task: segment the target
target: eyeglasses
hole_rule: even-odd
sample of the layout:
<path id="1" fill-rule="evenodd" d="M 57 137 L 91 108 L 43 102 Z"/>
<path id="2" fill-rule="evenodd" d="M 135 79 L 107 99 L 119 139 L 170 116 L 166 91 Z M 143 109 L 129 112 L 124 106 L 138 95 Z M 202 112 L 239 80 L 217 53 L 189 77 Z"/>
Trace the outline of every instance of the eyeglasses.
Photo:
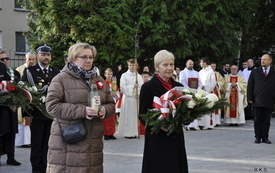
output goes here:
<path id="1" fill-rule="evenodd" d="M 77 56 L 77 57 L 86 61 L 87 59 L 91 60 L 95 58 L 91 56 Z"/>
<path id="2" fill-rule="evenodd" d="M 0 60 L 2 61 L 6 60 L 7 62 L 9 59 L 9 57 L 4 57 L 6 58 L 1 58 Z"/>

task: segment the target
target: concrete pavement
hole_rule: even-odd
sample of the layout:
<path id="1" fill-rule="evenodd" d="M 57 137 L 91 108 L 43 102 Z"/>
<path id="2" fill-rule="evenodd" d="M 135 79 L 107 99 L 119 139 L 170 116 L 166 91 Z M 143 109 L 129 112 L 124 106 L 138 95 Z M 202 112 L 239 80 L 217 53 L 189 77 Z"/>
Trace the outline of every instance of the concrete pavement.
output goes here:
<path id="1" fill-rule="evenodd" d="M 254 138 L 253 121 L 247 121 L 246 124 L 238 126 L 232 126 L 222 125 L 211 130 L 185 131 L 185 138 L 189 169 L 189 173 L 261 173 L 266 172 L 271 173 L 275 173 L 275 118 L 272 118 L 269 139 L 273 143 L 269 145 L 264 143 L 258 144 L 254 144 Z M 104 141 L 104 173 L 140 173 L 141 171 L 144 138 L 142 135 L 140 139 L 126 139 L 116 133 L 117 140 Z M 20 166 L 10 166 L 5 164 L 6 160 L 6 156 L 2 156 L 1 160 L 2 164 L 0 168 L 0 173 L 31 173 L 31 167 L 29 159 L 30 148 L 24 148 L 16 147 L 16 159 L 23 164 Z"/>

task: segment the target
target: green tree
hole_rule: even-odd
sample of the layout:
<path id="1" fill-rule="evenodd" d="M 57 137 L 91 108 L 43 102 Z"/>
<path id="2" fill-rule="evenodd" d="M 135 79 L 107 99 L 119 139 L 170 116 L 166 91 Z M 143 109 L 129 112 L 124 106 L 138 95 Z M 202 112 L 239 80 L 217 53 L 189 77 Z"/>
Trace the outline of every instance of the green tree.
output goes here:
<path id="1" fill-rule="evenodd" d="M 244 53 L 248 54 L 256 50 L 256 48 L 260 43 L 265 49 L 272 44 L 272 39 L 267 39 L 270 33 L 263 29 L 258 28 L 274 19 L 274 15 L 271 14 L 271 10 L 274 9 L 274 0 L 270 1 L 269 6 L 261 0 L 234 0 L 230 1 L 222 0 L 157 0 L 153 1 L 149 0 L 64 0 L 21 0 L 28 1 L 27 9 L 30 10 L 28 23 L 30 30 L 26 34 L 30 44 L 33 48 L 39 43 L 47 43 L 53 46 L 53 61 L 54 65 L 61 68 L 63 65 L 63 58 L 69 46 L 77 42 L 87 42 L 96 46 L 98 50 L 98 55 L 95 63 L 102 71 L 116 63 L 122 63 L 126 67 L 126 60 L 130 58 L 134 58 L 135 38 L 133 37 L 136 33 L 142 36 L 139 40 L 139 44 L 140 48 L 137 55 L 140 66 L 149 65 L 152 69 L 152 59 L 156 52 L 162 49 L 167 49 L 175 54 L 177 65 L 183 67 L 184 61 L 190 58 L 194 60 L 206 56 L 220 64 L 224 62 L 233 62 L 235 57 L 237 57 L 241 46 L 241 58 Z M 257 21 L 253 14 L 254 11 L 256 16 L 261 16 Z M 263 10 L 268 6 L 269 13 Z M 269 15 L 269 19 L 263 20 L 266 15 Z M 263 4 L 257 10 L 258 4 Z M 272 30 L 271 23 L 269 29 Z"/>
<path id="2" fill-rule="evenodd" d="M 243 11 L 239 10 L 240 16 L 239 18 L 240 20 L 239 24 L 241 33 L 240 62 L 245 61 L 250 58 L 256 60 L 264 53 L 268 53 L 275 54 L 275 45 L 274 41 L 275 35 L 274 31 L 275 29 L 275 17 L 274 13 L 275 9 L 275 0 L 253 0 L 251 1 L 247 1 L 242 7 Z"/>
<path id="3" fill-rule="evenodd" d="M 167 49 L 175 54 L 179 64 L 183 64 L 183 59 L 191 58 L 195 60 L 202 57 L 207 56 L 212 60 L 222 63 L 224 61 L 228 61 L 228 59 L 232 59 L 237 55 L 238 45 L 236 22 L 233 15 L 234 13 L 234 9 L 241 3 L 238 1 L 202 0 L 198 0 L 178 1 L 180 0 L 164 1 L 161 0 L 157 1 L 144 0 L 139 23 L 139 27 L 141 28 L 143 39 L 142 45 L 145 45 L 142 52 L 151 51 L 145 54 L 153 58 L 153 54 L 160 49 Z"/>

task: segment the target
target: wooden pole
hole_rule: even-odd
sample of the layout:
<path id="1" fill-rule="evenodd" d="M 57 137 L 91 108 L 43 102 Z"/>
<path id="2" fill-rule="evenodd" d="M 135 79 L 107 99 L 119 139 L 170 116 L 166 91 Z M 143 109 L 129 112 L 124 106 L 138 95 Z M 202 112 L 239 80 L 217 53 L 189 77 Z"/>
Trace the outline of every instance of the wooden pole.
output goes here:
<path id="1" fill-rule="evenodd" d="M 137 51 L 139 48 L 139 39 L 141 36 L 136 34 L 139 32 L 137 30 L 136 33 L 133 37 L 135 38 L 135 63 L 136 71 L 135 69 L 136 77 L 136 83 L 137 85 L 139 84 L 138 81 L 138 70 L 137 55 Z M 138 139 L 140 139 L 140 123 L 139 118 L 137 118 L 138 135 Z M 139 99 L 140 98 L 136 97 L 137 115 L 138 117 L 139 113 Z M 138 86 L 136 88 L 136 96 L 138 95 Z"/>

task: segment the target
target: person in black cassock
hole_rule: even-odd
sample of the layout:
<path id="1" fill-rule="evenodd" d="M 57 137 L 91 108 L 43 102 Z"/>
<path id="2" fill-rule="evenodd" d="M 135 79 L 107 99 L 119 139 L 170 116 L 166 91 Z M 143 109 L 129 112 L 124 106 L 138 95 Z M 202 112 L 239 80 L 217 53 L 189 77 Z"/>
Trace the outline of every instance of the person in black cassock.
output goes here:
<path id="1" fill-rule="evenodd" d="M 32 166 L 32 173 L 42 173 L 46 172 L 47 161 L 48 143 L 52 121 L 52 120 L 43 115 L 38 109 L 34 108 L 34 109 L 31 113 L 32 117 L 25 114 L 23 116 L 28 124 L 30 124 L 31 134 L 31 152 L 30 159 Z M 38 63 L 33 66 L 26 68 L 22 77 L 21 80 L 28 82 L 30 86 L 35 86 L 41 84 L 41 88 L 38 92 L 45 94 L 47 94 L 47 90 L 52 80 L 60 71 L 56 68 L 48 65 L 51 61 L 51 54 L 52 48 L 45 44 L 40 46 L 36 49 L 37 53 L 37 57 Z"/>
<path id="2" fill-rule="evenodd" d="M 142 169 L 142 173 L 188 173 L 188 169 L 183 130 L 179 133 L 173 133 L 168 136 L 167 135 L 166 129 L 161 130 L 158 134 L 151 134 L 151 127 L 146 127 L 145 142 Z M 148 110 L 153 108 L 152 106 L 154 95 L 159 97 L 165 93 L 169 90 L 176 86 L 181 86 L 183 85 L 173 80 L 172 77 L 174 69 L 174 55 L 166 50 L 161 50 L 155 55 L 154 59 L 154 63 L 156 71 L 158 71 L 158 74 L 154 75 L 151 80 L 143 84 L 140 94 L 140 107 L 139 114 L 146 114 Z"/>

